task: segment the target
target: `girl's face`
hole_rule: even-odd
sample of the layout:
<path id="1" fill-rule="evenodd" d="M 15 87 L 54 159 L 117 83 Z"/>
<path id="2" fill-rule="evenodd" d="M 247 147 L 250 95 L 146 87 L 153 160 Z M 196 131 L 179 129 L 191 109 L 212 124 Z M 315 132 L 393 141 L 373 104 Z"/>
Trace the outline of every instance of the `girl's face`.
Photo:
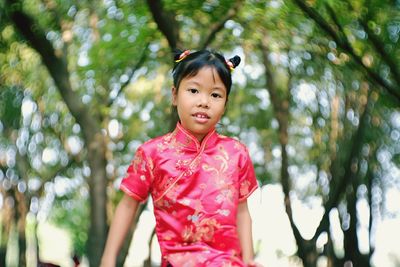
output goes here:
<path id="1" fill-rule="evenodd" d="M 217 72 L 211 67 L 202 67 L 195 76 L 183 78 L 180 83 L 179 88 L 172 88 L 173 101 L 173 105 L 177 107 L 178 113 L 182 126 L 196 137 L 201 142 L 202 140 L 209 131 L 214 128 L 222 116 L 225 110 L 225 106 L 227 99 L 227 91 Z"/>

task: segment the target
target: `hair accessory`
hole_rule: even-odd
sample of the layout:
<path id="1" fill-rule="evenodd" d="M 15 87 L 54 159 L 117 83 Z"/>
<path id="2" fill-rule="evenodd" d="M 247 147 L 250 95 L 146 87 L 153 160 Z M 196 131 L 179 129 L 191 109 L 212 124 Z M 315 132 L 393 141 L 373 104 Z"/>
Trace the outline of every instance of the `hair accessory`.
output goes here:
<path id="1" fill-rule="evenodd" d="M 226 63 L 229 68 L 231 72 L 240 64 L 241 60 L 241 58 L 240 57 L 236 55 L 237 56 L 233 56 L 235 57 L 228 59 L 230 60 L 226 60 Z"/>
<path id="2" fill-rule="evenodd" d="M 226 63 L 228 66 L 230 70 L 231 71 L 235 70 L 234 69 L 233 63 L 231 61 L 227 60 Z"/>
<path id="3" fill-rule="evenodd" d="M 181 61 L 185 58 L 190 54 L 190 51 L 188 50 L 183 51 L 181 54 L 180 54 L 178 59 L 174 61 L 177 63 Z"/>

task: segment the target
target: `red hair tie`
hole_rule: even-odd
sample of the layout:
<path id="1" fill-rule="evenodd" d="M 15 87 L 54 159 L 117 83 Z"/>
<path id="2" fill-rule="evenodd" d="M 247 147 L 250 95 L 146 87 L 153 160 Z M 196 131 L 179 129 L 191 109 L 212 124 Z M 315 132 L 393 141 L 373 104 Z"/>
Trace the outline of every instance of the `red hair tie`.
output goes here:
<path id="1" fill-rule="evenodd" d="M 181 61 L 185 58 L 190 54 L 190 51 L 188 50 L 186 50 L 182 52 L 177 60 L 174 61 L 177 63 Z"/>
<path id="2" fill-rule="evenodd" d="M 232 73 L 233 69 L 234 71 L 234 65 L 230 60 L 226 60 L 226 63 Z"/>

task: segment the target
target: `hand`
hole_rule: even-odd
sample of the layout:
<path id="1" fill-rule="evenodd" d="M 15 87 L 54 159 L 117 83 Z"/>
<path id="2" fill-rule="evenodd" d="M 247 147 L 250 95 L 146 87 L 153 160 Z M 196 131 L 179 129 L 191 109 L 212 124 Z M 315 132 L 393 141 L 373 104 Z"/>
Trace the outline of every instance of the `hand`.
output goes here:
<path id="1" fill-rule="evenodd" d="M 254 261 L 250 261 L 248 264 L 248 267 L 264 267 L 264 266 Z"/>

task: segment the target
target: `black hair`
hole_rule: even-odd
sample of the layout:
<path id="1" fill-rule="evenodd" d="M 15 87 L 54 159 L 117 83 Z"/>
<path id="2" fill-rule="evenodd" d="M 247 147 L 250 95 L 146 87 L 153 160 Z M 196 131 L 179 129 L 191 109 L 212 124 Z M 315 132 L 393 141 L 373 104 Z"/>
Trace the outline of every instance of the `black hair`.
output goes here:
<path id="1" fill-rule="evenodd" d="M 227 96 L 229 96 L 232 84 L 231 70 L 240 64 L 241 59 L 237 55 L 227 61 L 221 53 L 208 50 L 201 50 L 191 53 L 189 51 L 175 50 L 174 55 L 175 64 L 172 72 L 173 78 L 173 84 L 177 91 L 180 84 L 183 79 L 187 77 L 191 77 L 196 75 L 201 68 L 206 67 L 211 67 L 215 69 L 224 85 L 227 91 Z M 176 107 L 172 106 L 172 119 L 170 129 L 174 129 L 179 118 L 177 112 Z"/>
<path id="2" fill-rule="evenodd" d="M 174 87 L 178 90 L 181 80 L 187 77 L 195 76 L 201 68 L 208 66 L 214 68 L 217 72 L 221 80 L 225 86 L 227 91 L 227 95 L 229 95 L 231 88 L 232 83 L 231 72 L 231 67 L 234 68 L 239 65 L 241 60 L 239 56 L 236 56 L 228 60 L 231 62 L 228 64 L 222 54 L 215 52 L 207 50 L 202 50 L 190 53 L 184 58 L 180 58 L 184 52 L 176 49 L 174 57 L 176 63 L 173 69 L 173 79 Z M 227 65 L 230 64 L 231 66 Z"/>

